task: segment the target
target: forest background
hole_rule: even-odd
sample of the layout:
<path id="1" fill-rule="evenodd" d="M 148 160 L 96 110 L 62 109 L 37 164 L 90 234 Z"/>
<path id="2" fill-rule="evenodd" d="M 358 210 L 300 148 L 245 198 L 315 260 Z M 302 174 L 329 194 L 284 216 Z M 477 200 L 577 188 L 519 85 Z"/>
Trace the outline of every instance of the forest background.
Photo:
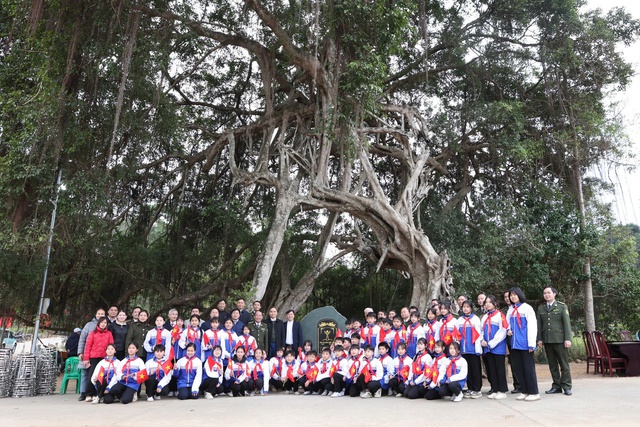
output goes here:
<path id="1" fill-rule="evenodd" d="M 554 285 L 570 307 L 575 329 L 637 330 L 640 323 L 640 227 L 618 224 L 603 197 L 613 185 L 588 173 L 597 165 L 625 169 L 635 165 L 631 140 L 611 96 L 626 89 L 635 71 L 621 50 L 638 39 L 640 23 L 623 9 L 591 10 L 580 0 L 379 0 L 281 1 L 277 0 L 151 1 L 114 0 L 97 2 L 0 0 L 0 279 L 0 313 L 30 324 L 36 317 L 54 199 L 60 193 L 45 297 L 52 299 L 46 320 L 52 329 L 70 329 L 100 306 L 149 307 L 153 313 L 199 305 L 206 313 L 219 297 L 261 299 L 264 305 L 305 311 L 328 304 L 350 317 L 368 306 L 385 310 L 412 303 L 424 309 L 431 297 L 452 298 L 484 292 L 499 295 L 511 286 L 521 286 L 532 301 L 541 297 L 543 286 Z"/>

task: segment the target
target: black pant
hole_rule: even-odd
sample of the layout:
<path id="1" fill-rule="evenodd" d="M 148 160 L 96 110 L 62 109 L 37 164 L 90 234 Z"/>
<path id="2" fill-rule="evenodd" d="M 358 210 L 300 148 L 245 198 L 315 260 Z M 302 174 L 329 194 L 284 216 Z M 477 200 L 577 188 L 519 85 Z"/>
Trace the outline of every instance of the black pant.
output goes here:
<path id="1" fill-rule="evenodd" d="M 442 397 L 438 388 L 427 388 L 425 395 L 426 400 L 433 400 L 442 399 Z"/>
<path id="2" fill-rule="evenodd" d="M 468 365 L 468 369 L 467 382 L 468 390 L 477 392 L 481 391 L 482 387 L 482 367 L 480 357 L 479 355 L 471 354 L 462 354 L 462 357 L 466 360 Z"/>
<path id="3" fill-rule="evenodd" d="M 221 394 L 224 392 L 222 382 L 219 381 L 219 378 L 206 378 L 201 385 L 200 389 L 213 395 Z"/>
<path id="4" fill-rule="evenodd" d="M 87 378 L 88 380 L 84 392 L 86 396 L 96 396 L 97 394 L 96 389 L 91 382 L 91 378 L 96 368 L 99 363 L 104 358 L 90 358 L 90 365 L 87 371 Z"/>
<path id="5" fill-rule="evenodd" d="M 234 397 L 237 397 L 245 394 L 243 393 L 249 389 L 249 385 L 248 381 L 243 381 L 239 383 L 235 382 L 231 383 L 230 387 L 231 393 L 232 391 Z"/>
<path id="6" fill-rule="evenodd" d="M 512 357 L 511 356 L 512 351 L 511 346 L 511 341 L 510 337 L 507 337 L 507 346 L 509 355 L 507 357 L 511 370 L 512 377 L 513 381 L 513 385 L 514 389 L 519 389 L 520 387 L 520 383 L 518 377 L 517 379 L 516 371 L 516 367 L 517 361 L 514 361 Z"/>
<path id="7" fill-rule="evenodd" d="M 454 382 L 446 383 L 440 386 L 440 393 L 441 397 L 452 396 L 456 396 L 460 394 L 462 390 L 462 389 L 461 385 L 456 381 L 452 381 Z"/>
<path id="8" fill-rule="evenodd" d="M 251 391 L 255 389 L 256 392 L 259 392 L 263 390 L 264 384 L 264 378 L 258 378 L 254 380 L 252 379 L 248 380 L 249 384 L 249 385 L 248 389 Z"/>
<path id="9" fill-rule="evenodd" d="M 104 390 L 105 392 L 107 385 L 108 387 L 108 382 L 105 377 L 104 381 L 102 383 L 98 382 L 96 383 L 94 387 L 99 398 L 103 398 L 104 396 Z"/>
<path id="10" fill-rule="evenodd" d="M 520 350 L 512 349 L 510 355 L 516 375 L 520 383 L 520 389 L 523 394 L 538 394 L 538 389 L 537 378 L 535 370 L 535 365 L 533 353 L 527 350 Z"/>
<path id="11" fill-rule="evenodd" d="M 406 398 L 413 399 L 424 398 L 427 392 L 427 388 L 423 386 L 425 385 L 423 384 L 417 384 L 419 385 L 415 385 L 411 386 L 411 385 L 406 386 L 405 390 L 404 390 L 403 394 Z"/>
<path id="12" fill-rule="evenodd" d="M 199 397 L 199 393 L 198 393 L 194 396 L 192 393 L 192 388 L 190 387 L 182 387 L 178 388 L 178 396 L 177 396 L 179 400 L 194 399 L 198 399 Z"/>
<path id="13" fill-rule="evenodd" d="M 156 391 L 159 382 L 156 376 L 152 374 L 145 382 L 146 389 L 146 393 L 147 397 L 153 397 L 158 395 L 161 396 L 167 396 L 169 392 L 169 387 L 167 386 L 161 389 L 161 393 L 157 393 Z"/>
<path id="14" fill-rule="evenodd" d="M 345 388 L 345 384 L 343 375 L 338 373 L 334 373 L 333 380 L 333 392 L 340 392 Z"/>
<path id="15" fill-rule="evenodd" d="M 354 397 L 358 396 L 360 392 L 364 391 L 368 391 L 372 394 L 376 393 L 381 387 L 380 381 L 376 380 L 370 380 L 369 382 L 365 382 L 364 375 L 360 374 L 357 378 L 355 383 L 353 384 L 349 391 L 350 396 Z"/>
<path id="16" fill-rule="evenodd" d="M 316 382 L 310 381 L 308 385 L 305 386 L 305 384 L 308 380 L 306 376 L 301 376 L 298 380 L 299 387 L 303 388 L 305 392 L 314 392 L 318 391 L 318 386 Z"/>
<path id="17" fill-rule="evenodd" d="M 135 394 L 136 394 L 136 390 L 130 387 L 126 386 L 121 383 L 117 383 L 109 392 L 104 395 L 104 403 L 109 404 L 113 403 L 116 398 L 120 399 L 121 403 L 126 404 L 131 403 Z"/>
<path id="18" fill-rule="evenodd" d="M 505 355 L 502 355 L 490 353 L 486 353 L 484 357 L 485 364 L 487 371 L 487 375 L 493 392 L 501 392 L 505 393 L 508 391 L 505 366 Z"/>
<path id="19" fill-rule="evenodd" d="M 317 382 L 318 386 L 318 391 L 322 392 L 323 391 L 333 391 L 333 384 L 331 384 L 331 378 L 327 377 Z"/>
<path id="20" fill-rule="evenodd" d="M 277 390 L 284 390 L 284 384 L 282 380 L 277 380 L 271 379 L 270 381 L 270 385 L 271 385 Z"/>
<path id="21" fill-rule="evenodd" d="M 288 379 L 285 379 L 284 382 L 284 389 L 287 391 L 292 391 L 296 392 L 298 391 L 298 387 L 299 385 L 297 381 L 293 381 L 293 382 Z"/>
<path id="22" fill-rule="evenodd" d="M 390 389 L 396 392 L 396 393 L 403 394 L 406 388 L 404 382 L 400 380 L 396 377 L 392 377 L 394 378 L 391 378 L 389 383 Z"/>

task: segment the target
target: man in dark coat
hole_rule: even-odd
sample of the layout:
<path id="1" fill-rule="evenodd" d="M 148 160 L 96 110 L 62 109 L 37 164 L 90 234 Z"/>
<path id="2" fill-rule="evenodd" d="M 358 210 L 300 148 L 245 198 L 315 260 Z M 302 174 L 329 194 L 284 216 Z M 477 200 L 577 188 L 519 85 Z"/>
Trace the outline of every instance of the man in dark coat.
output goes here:
<path id="1" fill-rule="evenodd" d="M 239 320 L 245 325 L 247 325 L 253 320 L 251 315 L 246 309 L 246 303 L 244 299 L 245 298 L 238 298 L 236 302 L 236 306 L 237 308 L 240 312 L 240 316 Z"/>
<path id="2" fill-rule="evenodd" d="M 269 318 L 265 322 L 268 328 L 268 339 L 269 347 L 268 351 L 269 355 L 269 358 L 276 356 L 276 350 L 279 348 L 284 346 L 285 338 L 285 325 L 283 321 L 277 318 L 277 309 L 273 307 L 269 309 Z"/>

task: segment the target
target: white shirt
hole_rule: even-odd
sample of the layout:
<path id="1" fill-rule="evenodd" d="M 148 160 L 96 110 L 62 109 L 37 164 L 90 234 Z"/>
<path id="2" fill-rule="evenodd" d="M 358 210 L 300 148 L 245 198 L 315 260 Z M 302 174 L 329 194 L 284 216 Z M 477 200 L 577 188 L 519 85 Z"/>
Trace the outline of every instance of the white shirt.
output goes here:
<path id="1" fill-rule="evenodd" d="M 286 331 L 286 335 L 285 344 L 292 345 L 293 343 L 293 335 L 292 331 L 293 327 L 293 321 L 287 321 Z"/>

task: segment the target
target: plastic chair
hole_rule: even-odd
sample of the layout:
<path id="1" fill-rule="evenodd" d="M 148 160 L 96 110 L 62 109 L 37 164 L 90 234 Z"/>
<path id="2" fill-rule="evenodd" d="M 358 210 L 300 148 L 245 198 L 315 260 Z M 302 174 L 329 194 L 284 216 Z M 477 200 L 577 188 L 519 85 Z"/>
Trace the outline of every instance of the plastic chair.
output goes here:
<path id="1" fill-rule="evenodd" d="M 78 357 L 69 357 L 66 361 L 64 370 L 64 374 L 62 380 L 60 388 L 60 394 L 66 394 L 68 382 L 70 380 L 76 380 L 76 389 L 75 393 L 80 393 L 80 389 L 82 370 L 80 366 Z"/>
<path id="2" fill-rule="evenodd" d="M 594 337 L 600 352 L 601 356 L 601 361 L 602 375 L 605 375 L 607 364 L 610 376 L 611 378 L 613 369 L 616 369 L 616 371 L 625 370 L 626 372 L 627 362 L 626 358 L 622 357 L 611 357 L 610 353 L 609 348 L 602 333 L 598 331 L 594 331 Z"/>
<path id="3" fill-rule="evenodd" d="M 624 341 L 633 341 L 632 335 L 630 331 L 628 330 L 621 330 L 620 332 L 620 336 L 623 342 Z"/>
<path id="4" fill-rule="evenodd" d="M 582 336 L 583 334 L 583 339 L 585 346 L 586 353 L 587 371 L 587 375 L 589 372 L 589 368 L 591 363 L 593 363 L 594 369 L 594 374 L 597 374 L 598 368 L 600 364 L 600 358 L 595 349 L 594 350 L 594 345 L 592 335 L 592 333 L 587 331 L 583 331 Z"/>

